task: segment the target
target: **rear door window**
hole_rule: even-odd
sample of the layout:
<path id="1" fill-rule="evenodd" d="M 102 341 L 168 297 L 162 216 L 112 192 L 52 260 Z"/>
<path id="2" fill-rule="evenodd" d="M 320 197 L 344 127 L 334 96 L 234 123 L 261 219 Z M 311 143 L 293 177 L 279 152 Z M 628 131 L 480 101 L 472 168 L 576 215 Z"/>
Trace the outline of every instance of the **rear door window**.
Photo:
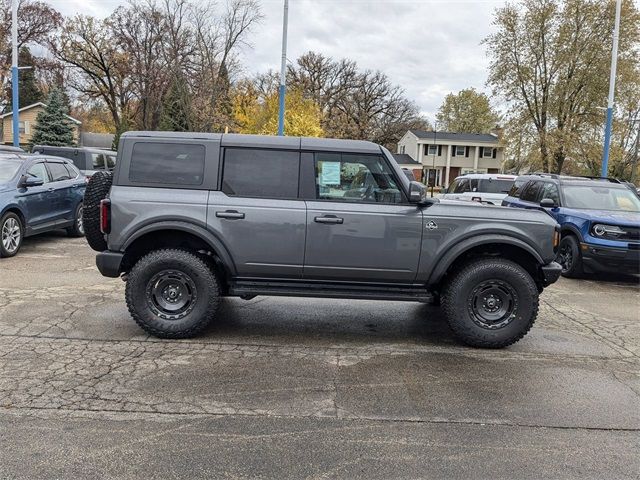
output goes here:
<path id="1" fill-rule="evenodd" d="M 300 153 L 296 151 L 240 148 L 225 148 L 222 182 L 222 191 L 229 196 L 273 198 L 282 198 L 293 199 L 298 197 L 299 170 L 300 164 Z"/>
<path id="2" fill-rule="evenodd" d="M 519 198 L 522 191 L 523 186 L 525 185 L 526 181 L 516 179 L 508 193 L 508 195 L 515 198 Z"/>
<path id="3" fill-rule="evenodd" d="M 469 179 L 466 179 L 462 178 L 464 179 L 459 179 L 457 184 L 452 192 L 453 193 L 463 193 L 470 192 L 470 184 Z"/>
<path id="4" fill-rule="evenodd" d="M 137 183 L 179 185 L 202 185 L 204 179 L 205 151 L 204 145 L 183 143 L 145 142 L 136 142 L 133 147 L 129 171 L 129 181 Z"/>
<path id="5" fill-rule="evenodd" d="M 62 181 L 71 179 L 69 172 L 63 163 L 53 162 L 47 162 L 47 167 L 49 171 L 51 177 L 51 181 L 54 182 Z"/>
<path id="6" fill-rule="evenodd" d="M 539 181 L 532 181 L 525 186 L 520 196 L 521 200 L 531 202 L 537 203 L 540 201 L 539 198 L 542 191 L 543 182 Z"/>

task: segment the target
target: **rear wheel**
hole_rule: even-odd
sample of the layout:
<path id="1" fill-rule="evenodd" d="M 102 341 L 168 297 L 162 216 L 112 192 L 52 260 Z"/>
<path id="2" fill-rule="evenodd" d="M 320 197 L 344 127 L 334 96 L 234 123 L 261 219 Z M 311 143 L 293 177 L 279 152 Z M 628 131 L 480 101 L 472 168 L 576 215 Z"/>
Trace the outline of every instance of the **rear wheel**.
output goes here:
<path id="1" fill-rule="evenodd" d="M 68 235 L 72 237 L 80 237 L 84 236 L 83 206 L 83 204 L 81 203 L 77 206 L 74 218 L 74 225 L 66 229 Z"/>
<path id="2" fill-rule="evenodd" d="M 579 248 L 579 243 L 575 236 L 571 235 L 567 235 L 561 239 L 556 260 L 562 267 L 562 275 L 569 278 L 577 278 L 583 275 L 582 260 Z"/>
<path id="3" fill-rule="evenodd" d="M 173 249 L 154 251 L 140 259 L 130 271 L 125 290 L 127 306 L 133 318 L 140 327 L 152 335 L 162 338 L 189 338 L 201 333 L 210 323 L 215 316 L 220 303 L 220 290 L 216 275 L 202 259 L 188 251 Z"/>
<path id="4" fill-rule="evenodd" d="M 19 216 L 12 212 L 8 212 L 0 218 L 0 257 L 11 257 L 17 254 L 21 246 L 24 234 L 24 228 Z"/>
<path id="5" fill-rule="evenodd" d="M 538 291 L 535 283 L 527 271 L 519 265 L 509 260 L 498 258 L 485 258 L 471 261 L 455 272 L 445 286 L 442 295 L 442 305 L 449 324 L 458 339 L 471 346 L 489 348 L 500 348 L 513 344 L 524 336 L 531 328 L 537 316 L 538 308 Z"/>

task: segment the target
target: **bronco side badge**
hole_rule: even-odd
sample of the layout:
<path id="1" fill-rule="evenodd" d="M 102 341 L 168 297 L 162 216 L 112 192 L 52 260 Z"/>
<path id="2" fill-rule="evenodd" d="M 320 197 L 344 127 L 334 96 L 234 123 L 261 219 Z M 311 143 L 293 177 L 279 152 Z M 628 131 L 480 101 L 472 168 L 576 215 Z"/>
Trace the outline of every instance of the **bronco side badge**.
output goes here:
<path id="1" fill-rule="evenodd" d="M 428 221 L 430 222 L 426 223 L 425 228 L 429 230 L 433 230 L 438 228 L 437 224 L 433 221 Z"/>

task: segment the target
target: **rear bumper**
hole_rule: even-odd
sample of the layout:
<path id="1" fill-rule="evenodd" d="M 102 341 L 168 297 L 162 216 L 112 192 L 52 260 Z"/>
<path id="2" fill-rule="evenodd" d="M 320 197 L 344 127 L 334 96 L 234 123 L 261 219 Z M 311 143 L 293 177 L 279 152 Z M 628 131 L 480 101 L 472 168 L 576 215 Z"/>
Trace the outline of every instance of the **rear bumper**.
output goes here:
<path id="1" fill-rule="evenodd" d="M 622 273 L 633 274 L 640 274 L 640 249 L 620 248 L 603 247 L 585 243 L 581 243 L 580 247 L 583 265 L 589 270 L 593 271 Z"/>
<path id="2" fill-rule="evenodd" d="M 120 269 L 124 255 L 120 252 L 104 251 L 96 254 L 96 265 L 101 274 L 106 277 L 115 278 L 119 277 L 121 272 Z"/>
<path id="3" fill-rule="evenodd" d="M 561 274 L 562 270 L 562 265 L 554 261 L 542 266 L 541 268 L 543 283 L 545 287 L 550 285 L 556 282 L 559 278 Z"/>

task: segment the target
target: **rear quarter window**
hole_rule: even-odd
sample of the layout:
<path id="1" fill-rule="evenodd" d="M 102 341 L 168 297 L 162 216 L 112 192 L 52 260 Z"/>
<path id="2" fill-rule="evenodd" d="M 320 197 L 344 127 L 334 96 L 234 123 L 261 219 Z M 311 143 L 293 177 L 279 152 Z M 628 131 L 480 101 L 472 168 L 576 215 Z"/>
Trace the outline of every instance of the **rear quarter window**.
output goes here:
<path id="1" fill-rule="evenodd" d="M 137 183 L 181 185 L 197 186 L 202 184 L 204 180 L 205 150 L 205 145 L 182 143 L 147 142 L 137 142 L 133 146 L 129 170 L 129 181 Z"/>
<path id="2" fill-rule="evenodd" d="M 515 198 L 519 198 L 522 191 L 522 187 L 525 185 L 526 181 L 524 180 L 515 180 L 515 181 L 512 186 L 508 193 L 508 195 Z"/>

